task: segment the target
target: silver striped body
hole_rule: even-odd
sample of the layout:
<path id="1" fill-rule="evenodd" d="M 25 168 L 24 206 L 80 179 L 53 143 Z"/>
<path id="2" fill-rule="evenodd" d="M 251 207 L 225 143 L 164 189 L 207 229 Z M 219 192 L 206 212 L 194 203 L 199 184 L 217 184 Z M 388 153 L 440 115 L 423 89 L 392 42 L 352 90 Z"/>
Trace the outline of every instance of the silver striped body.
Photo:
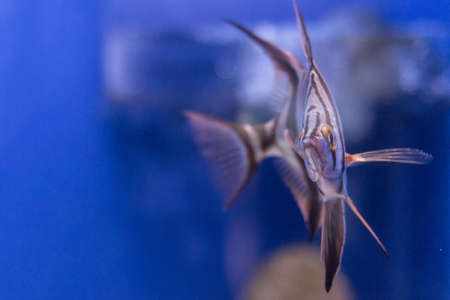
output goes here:
<path id="1" fill-rule="evenodd" d="M 309 177 L 313 181 L 317 183 L 325 201 L 328 195 L 332 195 L 341 194 L 345 197 L 345 179 L 346 175 L 345 146 L 341 120 L 334 100 L 324 80 L 313 60 L 308 76 L 308 81 L 305 96 L 302 136 L 299 137 L 298 147 L 306 163 Z M 331 133 L 335 142 L 335 149 L 330 149 L 327 144 L 321 132 L 322 127 L 326 125 L 331 129 Z"/>

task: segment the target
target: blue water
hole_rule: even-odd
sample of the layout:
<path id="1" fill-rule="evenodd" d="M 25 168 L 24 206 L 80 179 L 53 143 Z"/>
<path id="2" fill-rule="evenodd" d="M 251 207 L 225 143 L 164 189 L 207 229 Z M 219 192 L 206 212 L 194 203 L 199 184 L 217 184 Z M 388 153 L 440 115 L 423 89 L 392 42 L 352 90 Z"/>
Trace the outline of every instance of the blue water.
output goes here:
<path id="1" fill-rule="evenodd" d="M 0 51 L 0 247 L 0 299 L 231 299 L 237 288 L 230 282 L 224 262 L 226 235 L 234 223 L 241 224 L 250 238 L 258 237 L 258 249 L 248 266 L 255 266 L 272 251 L 289 242 L 307 239 L 307 234 L 296 206 L 269 163 L 263 165 L 233 212 L 223 215 L 220 209 L 220 198 L 191 140 L 178 108 L 163 112 L 147 110 L 138 123 L 130 123 L 126 113 L 109 108 L 102 79 L 102 42 L 108 27 L 121 22 L 121 16 L 128 22 L 138 12 L 137 19 L 159 29 L 168 26 L 196 25 L 226 17 L 249 21 L 264 20 L 274 21 L 293 17 L 290 2 L 230 1 L 219 4 L 197 0 L 189 4 L 170 1 L 149 3 L 115 1 L 115 5 L 94 1 L 53 1 L 25 2 L 6 0 L 0 4 L 0 29 L 2 40 Z M 434 155 L 435 161 L 427 167 L 397 166 L 388 171 L 382 166 L 371 166 L 349 171 L 349 177 L 354 178 L 349 188 L 359 206 L 390 250 L 392 259 L 386 261 L 368 235 L 353 216 L 348 217 L 348 237 L 342 268 L 360 299 L 443 299 L 450 294 L 449 187 L 450 110 L 448 100 L 419 107 L 420 114 L 406 110 L 407 105 L 378 107 L 376 129 L 361 144 L 347 145 L 354 152 L 372 147 L 411 146 L 422 148 Z M 379 9 L 387 17 L 400 22 L 424 18 L 449 23 L 448 2 L 441 0 L 428 3 L 419 1 L 366 3 Z M 312 18 L 323 16 L 327 1 L 301 4 Z M 211 71 L 207 65 L 191 76 L 200 76 Z M 183 103 L 195 101 L 187 90 Z M 234 111 L 227 111 L 223 114 L 233 119 Z"/>

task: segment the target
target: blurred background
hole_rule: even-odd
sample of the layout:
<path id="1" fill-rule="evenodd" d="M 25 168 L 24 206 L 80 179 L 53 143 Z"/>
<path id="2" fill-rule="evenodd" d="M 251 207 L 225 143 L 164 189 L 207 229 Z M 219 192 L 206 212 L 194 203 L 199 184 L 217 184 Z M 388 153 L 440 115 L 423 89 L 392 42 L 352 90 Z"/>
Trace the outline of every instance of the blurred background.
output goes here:
<path id="1" fill-rule="evenodd" d="M 30 2 L 3 0 L 0 5 L 0 175 L 0 299 L 448 299 L 450 294 L 450 158 L 450 5 L 447 0 L 371 1 L 304 0 L 299 3 L 310 33 L 315 58 L 335 97 L 343 119 L 347 150 L 352 153 L 390 147 L 417 147 L 434 155 L 434 161 L 427 166 L 367 165 L 348 170 L 349 194 L 392 254 L 388 261 L 355 216 L 347 213 L 347 237 L 342 268 L 331 294 L 325 296 L 318 252 L 319 238 L 309 245 L 301 214 L 270 160 L 264 162 L 235 206 L 226 215 L 221 211 L 222 199 L 198 150 L 181 112 L 188 108 L 232 121 L 257 123 L 276 115 L 274 76 L 270 62 L 264 54 L 237 31 L 220 21 L 227 17 L 248 26 L 262 36 L 302 58 L 291 1 L 204 1 L 148 1 L 136 0 L 88 1 L 62 0 Z"/>

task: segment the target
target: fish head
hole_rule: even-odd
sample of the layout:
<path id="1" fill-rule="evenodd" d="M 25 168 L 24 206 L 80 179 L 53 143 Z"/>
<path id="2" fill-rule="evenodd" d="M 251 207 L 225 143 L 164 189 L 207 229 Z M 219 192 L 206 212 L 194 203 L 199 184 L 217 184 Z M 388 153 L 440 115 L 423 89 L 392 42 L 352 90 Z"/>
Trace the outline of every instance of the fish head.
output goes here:
<path id="1" fill-rule="evenodd" d="M 320 182 L 324 180 L 335 180 L 339 173 L 336 163 L 336 150 L 337 148 L 335 134 L 331 126 L 327 124 L 321 124 L 316 131 L 299 138 L 298 147 L 299 151 L 304 159 L 308 175 L 313 182 Z"/>

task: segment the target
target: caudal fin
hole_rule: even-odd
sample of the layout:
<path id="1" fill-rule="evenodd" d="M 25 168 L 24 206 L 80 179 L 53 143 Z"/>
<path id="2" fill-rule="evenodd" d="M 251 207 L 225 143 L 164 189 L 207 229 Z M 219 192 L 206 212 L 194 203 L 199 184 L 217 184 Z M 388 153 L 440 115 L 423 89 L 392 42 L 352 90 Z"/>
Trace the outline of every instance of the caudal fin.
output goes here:
<path id="1" fill-rule="evenodd" d="M 262 158 L 260 157 L 261 149 L 256 148 L 262 143 L 255 145 L 254 141 L 259 141 L 259 136 L 254 127 L 249 125 L 238 125 L 194 112 L 190 111 L 184 111 L 194 132 L 194 137 L 202 152 L 212 169 L 225 195 L 225 200 L 224 210 L 227 210 L 237 199 L 246 186 Z"/>
<path id="2" fill-rule="evenodd" d="M 322 231 L 321 252 L 321 256 L 325 269 L 325 288 L 328 293 L 331 288 L 334 277 L 340 266 L 345 237 L 345 223 L 343 199 L 341 197 L 336 199 L 327 199 L 323 204 L 323 224 Z"/>

